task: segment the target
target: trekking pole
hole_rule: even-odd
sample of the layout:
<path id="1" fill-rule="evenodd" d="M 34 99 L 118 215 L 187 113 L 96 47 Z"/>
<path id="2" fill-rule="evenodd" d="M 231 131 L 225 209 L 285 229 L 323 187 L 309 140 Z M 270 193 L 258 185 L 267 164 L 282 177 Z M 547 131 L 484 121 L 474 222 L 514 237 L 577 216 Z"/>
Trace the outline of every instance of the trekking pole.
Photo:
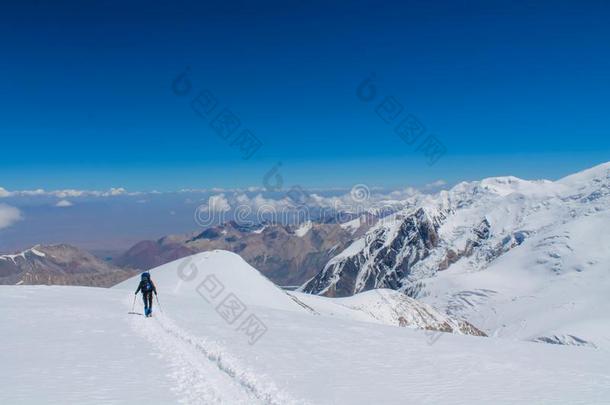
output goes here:
<path id="1" fill-rule="evenodd" d="M 132 311 L 130 312 L 134 312 L 136 299 L 137 297 L 138 296 L 134 294 L 134 298 L 132 306 Z"/>
<path id="2" fill-rule="evenodd" d="M 159 301 L 158 296 L 159 295 L 155 294 L 155 297 L 158 305 L 161 312 L 162 314 L 163 312 L 163 311 Z"/>

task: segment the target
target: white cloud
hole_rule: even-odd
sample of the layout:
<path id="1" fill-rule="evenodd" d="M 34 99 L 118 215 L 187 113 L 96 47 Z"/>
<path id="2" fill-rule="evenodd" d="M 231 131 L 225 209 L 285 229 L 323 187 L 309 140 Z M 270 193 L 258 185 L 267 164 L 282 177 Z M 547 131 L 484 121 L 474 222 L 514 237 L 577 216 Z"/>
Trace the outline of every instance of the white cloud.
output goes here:
<path id="1" fill-rule="evenodd" d="M 142 192 L 129 192 L 124 188 L 120 187 L 116 188 L 111 188 L 107 191 L 89 190 L 66 189 L 62 190 L 55 190 L 47 191 L 43 189 L 28 190 L 10 191 L 0 187 L 0 198 L 11 197 L 24 197 L 47 196 L 55 197 L 63 199 L 70 197 L 74 198 L 83 197 L 108 197 L 125 195 L 134 196 L 146 194 Z M 148 193 L 151 194 L 155 194 L 155 191 Z"/>
<path id="2" fill-rule="evenodd" d="M 349 188 L 336 189 L 309 189 L 303 190 L 298 187 L 287 189 L 281 194 L 273 193 L 268 194 L 258 187 L 251 187 L 239 189 L 182 189 L 178 193 L 208 193 L 213 190 L 217 192 L 210 197 L 201 199 L 204 204 L 199 208 L 217 212 L 225 212 L 235 209 L 240 209 L 244 206 L 249 206 L 253 212 L 272 209 L 279 211 L 290 211 L 299 208 L 307 207 L 311 209 L 355 212 L 381 209 L 395 211 L 410 205 L 410 200 L 424 193 L 437 192 L 447 184 L 444 180 L 438 180 L 422 187 L 419 191 L 411 187 L 400 189 L 384 189 L 365 186 L 366 192 L 363 198 L 354 199 L 353 194 Z M 143 192 L 129 192 L 124 187 L 111 188 L 106 191 L 68 189 L 48 191 L 43 189 L 14 191 L 10 191 L 0 187 L 0 197 L 54 197 L 67 202 L 59 202 L 58 206 L 66 207 L 81 198 L 110 198 L 118 196 L 138 196 L 133 200 L 139 203 L 149 202 L 154 204 L 154 194 L 172 194 L 177 192 L 159 192 L 155 191 Z M 198 199 L 190 196 L 184 201 L 188 204 L 193 203 Z"/>
<path id="3" fill-rule="evenodd" d="M 12 225 L 16 222 L 22 219 L 21 213 L 19 209 L 5 204 L 0 204 L 0 229 L 8 227 Z"/>
<path id="4" fill-rule="evenodd" d="M 60 190 L 53 192 L 52 193 L 59 198 L 74 197 L 78 197 L 82 196 L 87 192 L 80 190 L 69 189 L 65 190 Z"/>
<path id="5" fill-rule="evenodd" d="M 126 194 L 127 192 L 125 188 L 120 187 L 118 188 L 112 188 L 107 192 L 102 195 L 106 196 L 116 196 Z"/>
<path id="6" fill-rule="evenodd" d="M 439 189 L 447 185 L 447 182 L 444 180 L 440 179 L 433 182 L 429 183 L 424 186 L 424 189 L 428 190 L 433 189 Z"/>
<path id="7" fill-rule="evenodd" d="M 207 206 L 210 211 L 217 212 L 223 212 L 230 211 L 231 207 L 228 200 L 223 193 L 222 194 L 214 195 L 209 197 Z"/>
<path id="8" fill-rule="evenodd" d="M 63 199 L 64 200 L 61 200 L 55 204 L 55 207 L 69 207 L 73 206 L 73 203 L 67 200 Z"/>
<path id="9" fill-rule="evenodd" d="M 34 190 L 30 190 L 16 191 L 11 193 L 11 196 L 43 196 L 47 194 L 44 189 L 38 189 Z"/>
<path id="10" fill-rule="evenodd" d="M 265 189 L 261 187 L 251 186 L 246 189 L 248 192 L 252 192 L 252 193 L 256 192 L 260 192 L 265 191 Z"/>
<path id="11" fill-rule="evenodd" d="M 291 192 L 291 191 L 274 198 L 268 198 L 259 193 L 253 196 L 243 193 L 232 193 L 227 199 L 230 207 L 249 206 L 253 211 L 273 209 L 279 212 L 283 210 L 289 211 L 304 207 L 312 208 L 354 212 L 378 209 L 395 211 L 408 205 L 411 199 L 422 194 L 413 188 L 404 188 L 406 189 L 391 191 L 386 193 L 376 192 L 369 192 L 364 198 L 356 200 L 350 190 L 344 194 L 332 196 L 327 196 L 304 190 L 304 195 L 299 191 Z"/>

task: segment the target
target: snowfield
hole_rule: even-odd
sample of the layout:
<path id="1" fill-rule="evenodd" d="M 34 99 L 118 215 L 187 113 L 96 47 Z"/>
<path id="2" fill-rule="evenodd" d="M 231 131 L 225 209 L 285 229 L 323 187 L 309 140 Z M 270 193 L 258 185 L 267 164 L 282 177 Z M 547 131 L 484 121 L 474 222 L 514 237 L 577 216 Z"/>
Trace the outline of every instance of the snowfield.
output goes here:
<path id="1" fill-rule="evenodd" d="M 541 233 L 519 248 L 509 252 L 483 271 L 471 272 L 456 266 L 426 281 L 426 289 L 430 295 L 421 299 L 458 317 L 465 317 L 474 324 L 499 336 L 523 339 L 554 338 L 566 338 L 568 344 L 584 344 L 610 348 L 610 273 L 608 257 L 610 244 L 610 235 L 607 231 L 607 226 L 610 222 L 610 212 L 603 212 L 584 217 L 566 224 L 547 233 Z M 574 336 L 578 340 L 570 342 L 569 336 Z"/>
<path id="2" fill-rule="evenodd" d="M 499 336 L 486 338 L 390 326 L 396 319 L 372 293 L 336 301 L 322 297 L 305 297 L 297 292 L 289 295 L 272 284 L 235 254 L 216 250 L 182 259 L 152 270 L 163 312 L 156 305 L 153 319 L 130 313 L 139 276 L 110 289 L 76 287 L 0 286 L 0 323 L 3 328 L 0 361 L 0 403 L 79 403 L 311 404 L 498 403 L 601 404 L 610 402 L 610 353 L 603 347 L 596 348 L 535 343 Z M 138 296 L 136 311 L 141 312 L 142 304 Z M 535 316 L 543 317 L 543 308 L 538 308 Z M 582 306 L 590 309 L 601 301 Z M 458 281 L 440 278 L 438 283 Z M 536 335 L 535 327 L 526 334 Z"/>

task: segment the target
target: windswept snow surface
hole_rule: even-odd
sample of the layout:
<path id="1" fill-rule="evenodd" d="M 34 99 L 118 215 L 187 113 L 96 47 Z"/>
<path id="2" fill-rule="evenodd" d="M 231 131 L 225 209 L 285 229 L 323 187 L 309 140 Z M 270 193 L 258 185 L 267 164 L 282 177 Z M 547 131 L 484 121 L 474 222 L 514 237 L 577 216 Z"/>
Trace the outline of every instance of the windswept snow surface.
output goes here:
<path id="1" fill-rule="evenodd" d="M 488 403 L 505 404 L 518 402 L 531 403 L 601 404 L 610 401 L 610 353 L 603 349 L 535 343 L 502 339 L 443 334 L 439 339 L 431 339 L 428 332 L 359 321 L 346 317 L 316 315 L 270 283 L 233 253 L 218 251 L 199 254 L 152 270 L 163 312 L 156 305 L 153 319 L 127 313 L 131 308 L 137 277 L 109 290 L 78 287 L 0 286 L 0 323 L 4 328 L 0 361 L 0 403 L 132 403 L 321 404 Z M 242 317 L 232 321 L 223 318 L 219 305 L 230 293 L 246 306 Z M 239 326 L 247 315 L 254 315 L 265 325 L 266 331 L 254 344 Z M 216 296 L 198 293 L 198 285 L 209 280 L 212 274 L 225 288 Z M 362 296 L 345 302 L 354 305 L 370 299 Z M 185 267 L 196 274 L 185 278 Z M 142 311 L 139 298 L 135 310 Z"/>
<path id="2" fill-rule="evenodd" d="M 132 305 L 124 292 L 98 288 L 50 286 L 0 286 L 0 323 L 2 330 L 0 357 L 0 404 L 29 404 L 144 403 L 143 388 L 144 384 L 157 403 L 172 403 L 180 398 L 174 393 L 173 382 L 166 377 L 172 371 L 168 365 L 159 361 L 159 352 L 149 344 L 147 338 L 133 332 L 132 322 L 137 321 L 134 315 L 126 315 Z"/>

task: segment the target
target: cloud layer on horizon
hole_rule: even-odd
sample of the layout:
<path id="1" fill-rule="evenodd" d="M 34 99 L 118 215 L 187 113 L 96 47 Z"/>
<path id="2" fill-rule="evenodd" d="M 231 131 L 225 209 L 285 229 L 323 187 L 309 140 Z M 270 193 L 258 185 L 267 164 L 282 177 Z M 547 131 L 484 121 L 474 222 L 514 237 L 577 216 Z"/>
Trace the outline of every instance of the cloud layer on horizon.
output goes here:
<path id="1" fill-rule="evenodd" d="M 153 239 L 172 234 L 179 234 L 199 231 L 209 223 L 198 219 L 210 217 L 209 213 L 213 213 L 210 225 L 235 218 L 256 222 L 259 218 L 268 222 L 268 217 L 277 213 L 290 220 L 302 218 L 301 213 L 305 210 L 309 216 L 302 219 L 324 219 L 336 212 L 353 213 L 362 212 L 388 213 L 404 207 L 408 199 L 432 193 L 428 187 L 422 188 L 383 189 L 359 185 L 359 188 L 307 189 L 294 188 L 277 191 L 269 191 L 254 187 L 242 189 L 193 189 L 163 192 L 132 192 L 122 188 L 115 188 L 105 191 L 78 190 L 72 189 L 47 191 L 43 189 L 12 191 L 0 187 L 0 247 L 0 251 L 11 252 L 41 243 L 67 243 L 90 249 L 114 249 L 123 250 L 144 239 Z"/>
<path id="2" fill-rule="evenodd" d="M 107 190 L 88 190 L 70 189 L 48 190 L 41 188 L 30 190 L 10 190 L 0 187 L 0 198 L 23 197 L 56 197 L 62 199 L 68 198 L 91 197 L 103 197 L 134 196 L 168 194 L 203 194 L 214 193 L 218 194 L 223 193 L 265 193 L 269 191 L 262 187 L 226 188 L 218 188 L 218 187 L 202 189 L 194 188 L 188 188 L 175 191 L 129 191 L 123 187 L 113 187 Z M 352 188 L 338 187 L 330 187 L 328 188 L 308 188 L 304 189 L 310 194 L 317 193 L 330 193 L 349 192 Z M 434 182 L 426 184 L 420 187 L 409 187 L 406 189 L 416 189 L 426 191 L 440 189 L 447 185 L 447 182 L 440 179 Z M 392 192 L 391 188 L 384 188 L 372 186 L 366 188 L 372 191 L 385 191 Z M 290 192 L 289 188 L 283 192 Z"/>

